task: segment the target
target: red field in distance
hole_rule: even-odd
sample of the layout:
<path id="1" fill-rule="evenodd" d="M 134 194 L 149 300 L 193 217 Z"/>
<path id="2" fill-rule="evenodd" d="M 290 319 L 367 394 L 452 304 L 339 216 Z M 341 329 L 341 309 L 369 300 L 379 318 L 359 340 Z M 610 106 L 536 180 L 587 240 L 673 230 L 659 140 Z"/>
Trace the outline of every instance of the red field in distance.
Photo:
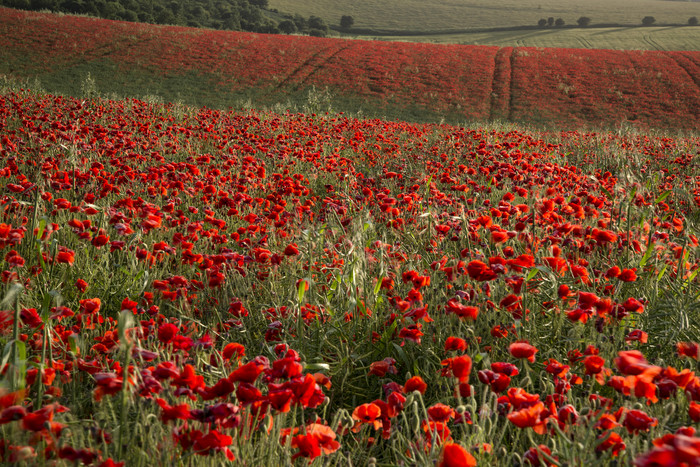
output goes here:
<path id="1" fill-rule="evenodd" d="M 311 87 L 329 90 L 337 110 L 362 108 L 367 114 L 410 115 L 424 119 L 444 117 L 452 121 L 474 121 L 503 120 L 563 126 L 615 127 L 627 122 L 642 128 L 699 129 L 700 98 L 700 52 L 667 52 L 522 48 L 357 41 L 168 27 L 0 9 L 0 72 L 24 78 L 38 77 L 50 91 L 72 92 L 88 71 L 99 77 L 101 71 L 108 79 L 98 82 L 99 89 L 127 95 L 136 73 L 149 87 L 168 101 L 171 91 L 158 89 L 160 80 L 194 75 L 194 89 L 176 91 L 210 95 L 207 105 L 229 106 L 242 96 L 250 97 L 254 105 L 303 101 Z"/>

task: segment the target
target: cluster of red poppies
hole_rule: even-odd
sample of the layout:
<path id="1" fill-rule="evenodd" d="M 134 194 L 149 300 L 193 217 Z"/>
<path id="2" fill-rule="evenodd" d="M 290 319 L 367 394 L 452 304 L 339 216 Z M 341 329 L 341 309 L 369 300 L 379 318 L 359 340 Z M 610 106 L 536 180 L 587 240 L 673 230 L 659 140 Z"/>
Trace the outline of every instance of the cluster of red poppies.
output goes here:
<path id="1" fill-rule="evenodd" d="M 0 97 L 0 239 L 3 298 L 1 309 L 0 458 L 5 462 L 60 460 L 105 466 L 154 459 L 167 463 L 186 458 L 306 461 L 333 457 L 337 462 L 438 463 L 445 466 L 496 462 L 550 464 L 582 460 L 604 463 L 616 458 L 642 465 L 697 465 L 698 438 L 691 425 L 700 421 L 700 377 L 695 373 L 700 337 L 693 323 L 697 318 L 697 209 L 700 202 L 699 139 L 577 133 L 537 134 L 295 114 L 221 112 L 150 105 L 140 101 L 81 100 L 10 90 Z"/>
<path id="2" fill-rule="evenodd" d="M 332 106 L 339 108 L 349 105 L 375 114 L 414 115 L 422 120 L 446 117 L 458 121 L 508 120 L 575 127 L 579 125 L 615 127 L 626 121 L 641 128 L 698 129 L 700 64 L 699 52 L 623 51 L 575 49 L 546 49 L 346 40 L 158 26 L 4 9 L 0 18 L 0 47 L 4 52 L 0 72 L 31 79 L 38 77 L 42 83 L 65 92 L 65 76 L 77 63 L 97 81 L 97 90 L 125 95 L 138 92 L 133 80 L 153 81 L 143 93 L 170 92 L 165 85 L 160 92 L 156 83 L 166 78 L 197 76 L 192 89 L 182 89 L 180 94 L 224 108 L 241 98 L 250 98 L 259 105 L 306 101 L 309 88 L 328 89 Z M 107 69 L 112 70 L 109 82 L 99 81 Z"/>

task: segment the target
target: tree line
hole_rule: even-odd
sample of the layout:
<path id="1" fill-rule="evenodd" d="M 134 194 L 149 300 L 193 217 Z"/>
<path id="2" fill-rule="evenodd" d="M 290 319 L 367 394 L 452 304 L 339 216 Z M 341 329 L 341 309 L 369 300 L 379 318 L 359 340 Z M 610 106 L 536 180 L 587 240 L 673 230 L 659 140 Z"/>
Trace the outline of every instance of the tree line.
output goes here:
<path id="1" fill-rule="evenodd" d="M 266 33 L 295 32 L 323 36 L 328 32 L 328 26 L 318 17 L 304 18 L 298 15 L 277 22 L 263 12 L 268 6 L 268 0 L 0 0 L 0 6 L 34 11 L 47 10 L 62 13 L 87 15 L 107 19 L 149 23 L 248 31 Z"/>
<path id="2" fill-rule="evenodd" d="M 550 18 L 542 18 L 537 22 L 539 28 L 554 27 L 562 27 L 565 25 L 565 21 L 561 18 L 548 17 Z M 582 15 L 576 22 L 579 27 L 588 27 L 591 23 L 591 18 Z M 645 16 L 641 21 L 642 26 L 651 26 L 655 24 L 656 20 L 653 16 Z M 698 26 L 698 18 L 694 16 L 688 19 L 687 24 L 691 26 Z"/>

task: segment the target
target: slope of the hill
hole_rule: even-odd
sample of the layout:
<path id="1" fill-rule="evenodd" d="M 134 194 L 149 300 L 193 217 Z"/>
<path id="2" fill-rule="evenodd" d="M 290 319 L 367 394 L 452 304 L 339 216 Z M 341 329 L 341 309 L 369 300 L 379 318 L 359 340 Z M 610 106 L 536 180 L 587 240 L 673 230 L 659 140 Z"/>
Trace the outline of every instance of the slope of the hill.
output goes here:
<path id="1" fill-rule="evenodd" d="M 535 26 L 540 19 L 561 19 L 565 25 L 576 25 L 579 18 L 583 16 L 590 18 L 591 24 L 610 23 L 629 25 L 640 25 L 644 16 L 654 16 L 656 24 L 687 24 L 689 17 L 700 17 L 700 8 L 697 1 L 630 0 L 589 0 L 583 1 L 541 0 L 458 0 L 355 0 L 351 2 L 344 0 L 269 0 L 269 7 L 292 14 L 317 15 L 331 25 L 337 25 L 343 15 L 351 15 L 354 20 L 353 29 L 378 32 L 401 31 L 425 32 L 464 29 L 499 28 L 528 25 Z"/>
<path id="2" fill-rule="evenodd" d="M 700 52 L 650 52 L 492 47 L 374 42 L 280 36 L 146 25 L 1 9 L 0 13 L 0 72 L 23 78 L 38 78 L 44 87 L 53 92 L 77 93 L 88 72 L 101 92 L 141 96 L 154 93 L 166 99 L 217 107 L 232 106 L 247 98 L 255 105 L 292 105 L 307 101 L 310 89 L 328 89 L 327 100 L 335 110 L 348 110 L 405 119 L 426 120 L 445 118 L 454 121 L 498 119 L 564 126 L 615 126 L 627 121 L 642 127 L 700 129 Z"/>

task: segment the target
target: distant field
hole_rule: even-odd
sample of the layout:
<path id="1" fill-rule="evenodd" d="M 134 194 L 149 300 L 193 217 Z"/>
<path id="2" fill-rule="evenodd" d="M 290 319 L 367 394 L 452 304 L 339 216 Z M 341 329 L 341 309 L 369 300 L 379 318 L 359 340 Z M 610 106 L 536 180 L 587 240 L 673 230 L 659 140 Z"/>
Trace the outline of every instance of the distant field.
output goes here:
<path id="1" fill-rule="evenodd" d="M 549 30 L 529 30 L 478 32 L 473 33 L 375 37 L 381 40 L 464 44 L 471 45 L 490 45 L 506 47 L 548 47 L 635 50 L 685 50 L 700 51 L 700 27 L 673 27 L 629 28 L 619 27 L 617 28 L 601 28 Z"/>
<path id="2" fill-rule="evenodd" d="M 315 15 L 321 17 L 330 25 L 338 25 L 341 15 L 351 15 L 355 20 L 354 27 L 382 31 L 394 30 L 415 31 L 443 31 L 453 29 L 488 28 L 535 25 L 540 18 L 561 18 L 568 24 L 575 24 L 577 19 L 582 16 L 590 17 L 594 23 L 640 24 L 643 16 L 654 16 L 659 24 L 685 24 L 690 16 L 700 17 L 700 2 L 649 0 L 597 0 L 575 1 L 540 0 L 501 0 L 496 3 L 490 0 L 354 0 L 350 2 L 343 0 L 269 0 L 269 6 L 283 12 L 298 13 L 304 16 Z"/>
<path id="3" fill-rule="evenodd" d="M 193 105 L 223 108 L 240 105 L 319 111 L 334 110 L 413 121 L 483 122 L 488 121 L 524 122 L 568 128 L 632 126 L 700 130 L 700 51 L 631 51 L 455 45 L 370 41 L 262 34 L 160 26 L 0 9 L 0 74 L 27 80 L 37 79 L 47 91 L 78 95 L 91 88 L 110 96 L 158 96 L 165 101 L 179 101 Z"/>

